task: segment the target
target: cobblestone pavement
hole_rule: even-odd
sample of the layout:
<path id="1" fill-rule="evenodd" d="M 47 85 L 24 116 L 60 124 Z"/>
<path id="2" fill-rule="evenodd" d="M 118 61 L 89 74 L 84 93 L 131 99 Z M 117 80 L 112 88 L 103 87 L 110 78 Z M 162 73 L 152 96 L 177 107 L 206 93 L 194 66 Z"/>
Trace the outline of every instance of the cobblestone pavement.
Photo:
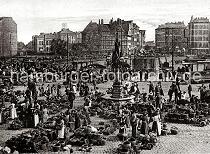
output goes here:
<path id="1" fill-rule="evenodd" d="M 180 130 L 179 134 L 175 135 L 171 135 L 163 136 L 158 137 L 158 143 L 154 146 L 152 150 L 143 150 L 142 149 L 141 154 L 209 154 L 210 152 L 210 126 L 203 127 L 199 127 L 183 124 L 170 124 L 169 122 L 168 127 L 170 128 L 171 126 L 175 126 Z M 93 150 L 92 150 L 91 154 L 103 154 L 108 153 L 106 154 L 115 153 L 118 146 L 121 142 L 117 140 L 116 136 L 114 135 L 113 135 L 108 138 L 112 138 L 111 141 L 106 141 L 106 145 L 104 146 L 93 146 Z M 74 152 L 74 153 L 78 154 L 82 154 L 85 152 L 75 151 Z"/>
<path id="2" fill-rule="evenodd" d="M 158 143 L 152 150 L 148 151 L 142 151 L 142 154 L 152 154 L 150 153 L 159 154 L 199 154 L 210 153 L 210 126 L 203 127 L 199 127 L 183 124 L 168 124 L 169 128 L 171 126 L 176 126 L 180 131 L 180 133 L 176 135 L 160 136 L 158 139 Z"/>

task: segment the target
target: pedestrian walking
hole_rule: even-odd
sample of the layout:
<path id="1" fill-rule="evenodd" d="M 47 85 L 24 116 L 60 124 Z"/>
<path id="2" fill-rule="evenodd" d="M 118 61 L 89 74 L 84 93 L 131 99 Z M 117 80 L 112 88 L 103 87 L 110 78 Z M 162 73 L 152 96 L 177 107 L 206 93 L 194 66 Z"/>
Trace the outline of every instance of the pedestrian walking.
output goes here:
<path id="1" fill-rule="evenodd" d="M 192 87 L 190 83 L 188 86 L 188 94 L 191 99 L 192 93 Z"/>
<path id="2" fill-rule="evenodd" d="M 67 89 L 67 94 L 68 100 L 70 104 L 70 109 L 74 108 L 73 107 L 73 105 L 75 98 L 75 94 L 73 90 L 74 89 Z"/>

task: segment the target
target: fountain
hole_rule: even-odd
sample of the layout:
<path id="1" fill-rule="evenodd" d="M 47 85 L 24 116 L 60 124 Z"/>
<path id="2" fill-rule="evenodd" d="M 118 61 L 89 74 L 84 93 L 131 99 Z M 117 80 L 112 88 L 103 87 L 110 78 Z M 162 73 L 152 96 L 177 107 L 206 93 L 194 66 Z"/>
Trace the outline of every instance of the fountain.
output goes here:
<path id="1" fill-rule="evenodd" d="M 119 75 L 122 74 L 120 67 L 121 68 L 122 68 L 122 64 L 121 60 L 124 58 L 121 56 L 122 54 L 122 50 L 120 55 L 119 47 L 120 46 L 118 40 L 118 35 L 117 33 L 115 44 L 115 50 L 113 51 L 112 58 L 112 68 L 114 71 L 115 75 L 115 79 L 112 86 L 112 92 L 111 94 L 107 94 L 102 97 L 102 98 L 106 100 L 110 100 L 115 102 L 124 103 L 133 99 L 134 99 L 134 96 L 132 95 L 125 95 L 123 91 L 122 77 Z"/>

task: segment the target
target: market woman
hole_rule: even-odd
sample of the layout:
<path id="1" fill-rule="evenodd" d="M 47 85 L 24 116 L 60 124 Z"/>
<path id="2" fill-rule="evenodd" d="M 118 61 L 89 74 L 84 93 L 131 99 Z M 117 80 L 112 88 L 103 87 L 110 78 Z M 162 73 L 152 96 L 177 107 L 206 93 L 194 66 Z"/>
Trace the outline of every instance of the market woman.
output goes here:
<path id="1" fill-rule="evenodd" d="M 159 109 L 157 109 L 154 114 L 153 118 L 152 131 L 156 133 L 157 133 L 158 136 L 161 135 L 161 124 L 160 119 L 161 121 L 160 116 Z"/>
<path id="2" fill-rule="evenodd" d="M 13 119 L 17 118 L 17 111 L 15 107 L 15 104 L 13 102 L 11 105 L 10 115 L 11 113 L 11 119 Z"/>
<path id="3" fill-rule="evenodd" d="M 48 110 L 46 106 L 43 106 L 42 115 L 42 121 L 44 124 L 47 120 L 48 118 Z"/>
<path id="4" fill-rule="evenodd" d="M 56 124 L 57 134 L 58 139 L 64 139 L 65 135 L 64 137 L 65 133 L 65 126 L 64 121 L 62 117 L 59 117 Z"/>
<path id="5" fill-rule="evenodd" d="M 149 128 L 148 124 L 149 120 L 148 115 L 146 111 L 144 111 L 142 119 L 142 123 L 140 129 L 141 134 L 147 135 L 149 130 Z"/>

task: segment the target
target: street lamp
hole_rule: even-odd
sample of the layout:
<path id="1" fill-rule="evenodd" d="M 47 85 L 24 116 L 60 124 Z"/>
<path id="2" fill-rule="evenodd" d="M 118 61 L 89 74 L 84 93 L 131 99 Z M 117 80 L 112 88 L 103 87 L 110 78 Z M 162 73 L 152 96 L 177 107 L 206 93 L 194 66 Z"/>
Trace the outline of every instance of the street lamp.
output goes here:
<path id="1" fill-rule="evenodd" d="M 68 32 L 66 36 L 67 38 L 67 68 L 69 65 L 69 46 L 68 48 L 69 44 L 69 41 Z"/>

